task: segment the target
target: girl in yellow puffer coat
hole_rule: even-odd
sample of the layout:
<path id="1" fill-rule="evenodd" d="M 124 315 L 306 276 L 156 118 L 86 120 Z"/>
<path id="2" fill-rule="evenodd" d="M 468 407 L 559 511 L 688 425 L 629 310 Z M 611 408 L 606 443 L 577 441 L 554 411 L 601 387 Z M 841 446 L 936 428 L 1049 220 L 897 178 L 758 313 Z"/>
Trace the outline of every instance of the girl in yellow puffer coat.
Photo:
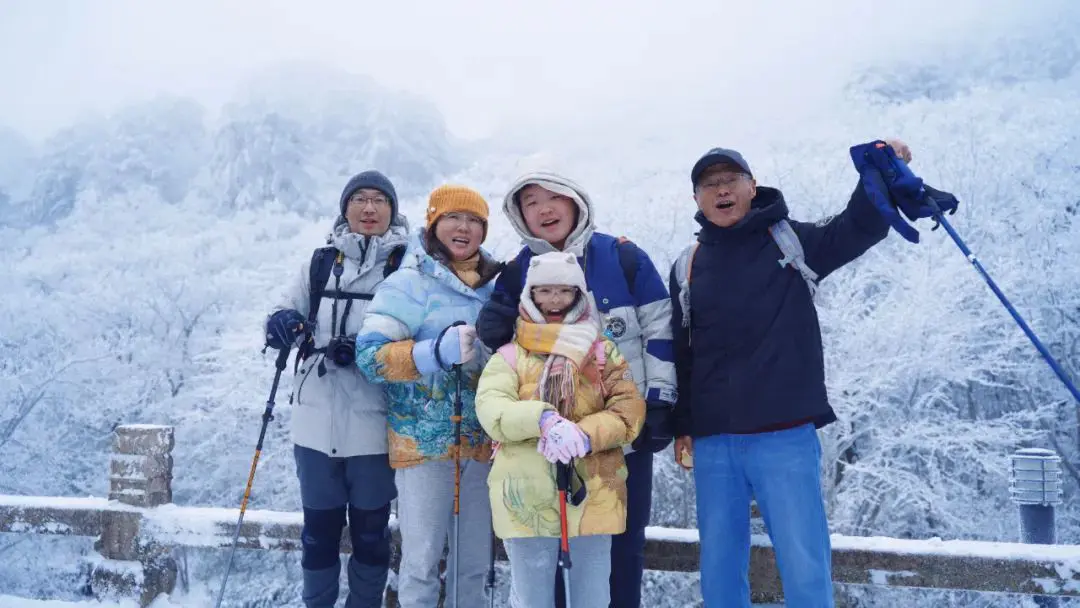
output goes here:
<path id="1" fill-rule="evenodd" d="M 622 448 L 633 441 L 642 427 L 646 407 L 625 360 L 600 330 L 599 316 L 587 290 L 584 274 L 573 254 L 555 251 L 530 259 L 514 339 L 489 360 L 481 376 L 475 404 L 479 422 L 498 446 L 488 481 L 495 534 L 504 541 L 511 565 L 511 605 L 516 608 L 551 607 L 554 601 L 554 575 L 558 556 L 561 521 L 555 473 L 556 462 L 572 465 L 571 503 L 567 509 L 569 547 L 573 563 L 570 573 L 571 602 L 575 608 L 608 607 L 611 536 L 624 531 L 626 512 L 626 470 Z"/>

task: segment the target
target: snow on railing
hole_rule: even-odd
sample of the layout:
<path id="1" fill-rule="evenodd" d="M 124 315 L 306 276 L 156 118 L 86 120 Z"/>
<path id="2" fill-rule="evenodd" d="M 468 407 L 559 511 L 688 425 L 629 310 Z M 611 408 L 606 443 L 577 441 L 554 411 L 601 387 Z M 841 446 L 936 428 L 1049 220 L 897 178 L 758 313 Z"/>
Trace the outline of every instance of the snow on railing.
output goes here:
<path id="1" fill-rule="evenodd" d="M 101 598 L 136 598 L 143 607 L 160 594 L 173 592 L 178 570 L 170 555 L 173 547 L 230 547 L 238 514 L 237 508 L 185 507 L 171 504 L 173 430 L 169 426 L 133 425 L 116 428 L 110 470 L 110 494 L 108 498 L 21 497 L 0 495 L 0 532 L 93 536 L 98 554 L 92 562 L 91 589 Z M 832 535 L 834 581 L 841 583 L 1080 597 L 1080 546 L 970 541 L 919 540 Z M 240 548 L 268 550 L 300 550 L 301 513 L 247 510 L 239 538 Z M 647 529 L 646 566 L 654 570 L 697 572 L 699 567 L 698 531 L 651 527 Z M 782 601 L 781 586 L 768 536 L 753 534 L 750 573 L 754 600 L 762 602 Z M 396 538 L 391 562 L 395 570 L 399 558 L 395 520 L 390 520 Z M 392 588 L 387 595 L 389 606 L 396 606 L 396 594 Z M 344 554 L 351 550 L 346 532 L 341 543 Z"/>

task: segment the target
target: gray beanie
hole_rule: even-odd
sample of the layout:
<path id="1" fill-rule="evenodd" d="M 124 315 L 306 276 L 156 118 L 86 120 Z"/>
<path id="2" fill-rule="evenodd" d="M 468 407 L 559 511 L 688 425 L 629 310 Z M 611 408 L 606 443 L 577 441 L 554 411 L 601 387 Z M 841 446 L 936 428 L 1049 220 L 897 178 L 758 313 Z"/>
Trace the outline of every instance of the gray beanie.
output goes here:
<path id="1" fill-rule="evenodd" d="M 395 189 L 390 180 L 380 172 L 375 170 L 367 170 L 352 177 L 343 190 L 340 199 L 340 214 L 344 217 L 348 201 L 356 191 L 365 188 L 378 190 L 388 197 L 391 207 L 391 219 L 394 220 L 398 214 L 398 202 Z"/>

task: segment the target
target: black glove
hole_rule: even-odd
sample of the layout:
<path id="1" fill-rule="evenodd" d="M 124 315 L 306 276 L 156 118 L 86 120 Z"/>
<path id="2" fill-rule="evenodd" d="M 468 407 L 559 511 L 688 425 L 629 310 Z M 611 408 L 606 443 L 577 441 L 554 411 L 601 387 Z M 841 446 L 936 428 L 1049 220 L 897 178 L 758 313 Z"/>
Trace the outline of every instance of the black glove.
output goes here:
<path id="1" fill-rule="evenodd" d="M 476 328 L 478 338 L 490 349 L 494 351 L 513 340 L 518 310 L 516 303 L 503 302 L 496 294 L 484 306 L 478 316 Z"/>
<path id="2" fill-rule="evenodd" d="M 266 325 L 266 345 L 277 350 L 285 350 L 291 348 L 295 343 L 297 339 L 306 329 L 307 321 L 298 311 L 291 309 L 278 310 L 270 316 Z"/>
<path id="3" fill-rule="evenodd" d="M 673 406 L 667 402 L 657 401 L 651 401 L 646 403 L 646 416 L 645 423 L 640 433 L 632 444 L 634 450 L 655 453 L 665 450 L 672 442 L 674 437 L 673 415 L 674 411 Z"/>

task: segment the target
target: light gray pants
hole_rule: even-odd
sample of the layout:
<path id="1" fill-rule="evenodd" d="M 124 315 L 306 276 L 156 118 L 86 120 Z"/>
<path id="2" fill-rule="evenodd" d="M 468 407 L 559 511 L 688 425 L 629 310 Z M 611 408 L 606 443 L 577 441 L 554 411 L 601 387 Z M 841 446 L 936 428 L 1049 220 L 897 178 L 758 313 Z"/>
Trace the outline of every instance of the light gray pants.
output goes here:
<path id="1" fill-rule="evenodd" d="M 431 462 L 395 471 L 398 491 L 398 515 L 402 545 L 402 552 L 398 583 L 399 604 L 403 608 L 433 608 L 437 605 L 440 586 L 438 567 L 444 548 L 449 541 L 449 555 L 447 563 L 446 608 L 453 608 L 454 590 L 458 588 L 458 608 L 470 608 L 486 606 L 484 588 L 490 556 L 491 536 L 491 510 L 488 496 L 487 479 L 490 465 L 471 460 L 462 461 L 459 525 L 460 544 L 455 548 L 453 539 L 454 461 Z M 458 557 L 458 581 L 452 580 L 455 553 Z"/>
<path id="2" fill-rule="evenodd" d="M 512 608 L 555 608 L 555 576 L 559 547 L 559 538 L 514 538 L 503 541 L 510 561 L 511 579 L 510 601 Z M 608 608 L 610 599 L 609 579 L 611 566 L 611 535 L 596 535 L 571 538 L 569 544 L 571 561 L 570 576 L 571 605 L 575 608 Z"/>

